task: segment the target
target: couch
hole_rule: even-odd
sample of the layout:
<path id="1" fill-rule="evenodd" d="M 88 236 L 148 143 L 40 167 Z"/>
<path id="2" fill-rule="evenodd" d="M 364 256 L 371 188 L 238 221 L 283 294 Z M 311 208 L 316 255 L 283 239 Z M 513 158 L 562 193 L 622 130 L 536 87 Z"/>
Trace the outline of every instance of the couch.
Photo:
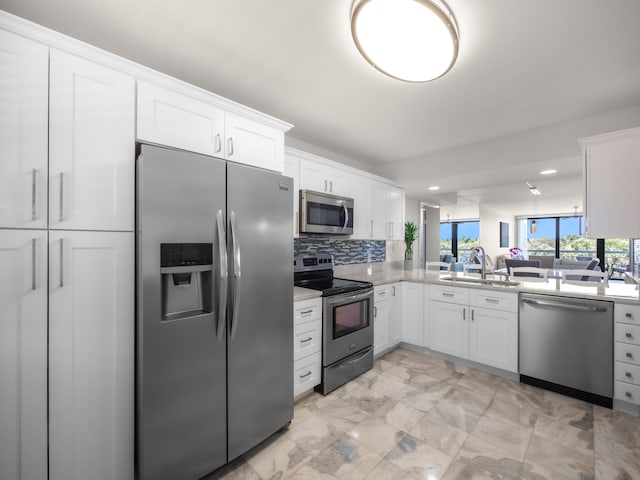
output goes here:
<path id="1" fill-rule="evenodd" d="M 557 259 L 557 258 L 553 260 L 553 269 L 558 270 L 567 270 L 578 269 L 600 271 L 599 263 L 599 259 L 594 257 L 588 260 L 577 260 L 561 258 L 562 259 Z"/>

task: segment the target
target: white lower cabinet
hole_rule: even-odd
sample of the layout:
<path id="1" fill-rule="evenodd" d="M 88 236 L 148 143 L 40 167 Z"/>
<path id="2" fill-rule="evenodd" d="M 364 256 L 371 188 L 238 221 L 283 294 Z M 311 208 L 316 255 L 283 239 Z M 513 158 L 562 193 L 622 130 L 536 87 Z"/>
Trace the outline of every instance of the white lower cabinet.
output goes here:
<path id="1" fill-rule="evenodd" d="M 321 382 L 321 357 L 322 335 L 322 298 L 315 298 L 294 303 L 294 335 L 293 339 L 294 361 L 294 397 L 312 389 Z"/>
<path id="2" fill-rule="evenodd" d="M 614 329 L 615 334 L 614 355 L 615 359 L 614 366 L 614 397 L 618 400 L 640 405 L 640 307 L 636 305 L 628 305 L 616 303 L 614 309 L 615 324 Z"/>
<path id="3" fill-rule="evenodd" d="M 396 283 L 381 285 L 374 287 L 374 314 L 373 318 L 374 328 L 374 355 L 378 355 L 396 345 L 400 342 L 400 323 L 398 317 L 398 298 L 400 291 L 400 282 Z"/>
<path id="4" fill-rule="evenodd" d="M 49 231 L 49 479 L 54 480 L 85 479 L 133 480 L 134 474 L 134 234 L 130 232 L 93 232 Z"/>
<path id="5" fill-rule="evenodd" d="M 431 285 L 430 292 L 428 323 L 429 327 L 428 345 L 430 349 L 490 366 L 512 372 L 518 372 L 518 332 L 517 293 Z"/>
<path id="6" fill-rule="evenodd" d="M 4 480 L 47 480 L 47 232 L 43 230 L 5 230 L 0 232 L 0 438 L 0 478 Z"/>
<path id="7" fill-rule="evenodd" d="M 423 301 L 424 285 L 421 283 L 405 282 L 401 282 L 401 304 L 400 312 L 402 339 L 403 342 L 418 346 L 424 346 L 423 340 L 424 336 L 424 308 Z"/>

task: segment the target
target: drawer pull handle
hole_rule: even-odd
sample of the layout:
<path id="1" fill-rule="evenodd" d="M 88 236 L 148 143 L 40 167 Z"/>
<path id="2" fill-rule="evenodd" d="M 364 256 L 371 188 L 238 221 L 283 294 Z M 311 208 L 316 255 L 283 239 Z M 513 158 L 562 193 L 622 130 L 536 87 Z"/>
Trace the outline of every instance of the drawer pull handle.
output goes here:
<path id="1" fill-rule="evenodd" d="M 632 379 L 633 377 L 632 373 L 631 372 L 627 372 L 626 371 L 625 376 L 628 378 Z"/>
<path id="2" fill-rule="evenodd" d="M 632 398 L 632 394 L 629 392 L 625 392 L 625 396 L 628 398 Z"/>
<path id="3" fill-rule="evenodd" d="M 312 313 L 313 311 L 313 309 L 308 309 L 310 310 L 305 310 L 300 312 L 300 314 L 304 316 L 304 315 L 308 315 Z"/>
<path id="4" fill-rule="evenodd" d="M 631 338 L 629 339 L 633 338 L 633 335 L 632 334 L 627 332 L 626 335 L 625 333 L 626 338 Z"/>
<path id="5" fill-rule="evenodd" d="M 627 358 L 633 358 L 633 354 L 629 352 L 627 352 L 626 355 Z"/>
<path id="6" fill-rule="evenodd" d="M 307 371 L 305 374 L 301 375 L 299 375 L 299 378 L 305 378 L 311 375 L 312 373 L 311 371 Z"/>
<path id="7" fill-rule="evenodd" d="M 387 292 L 386 291 L 382 291 L 377 294 L 380 296 L 386 296 Z"/>
<path id="8" fill-rule="evenodd" d="M 499 300 L 490 298 L 485 298 L 485 301 L 488 303 L 498 304 L 499 302 Z"/>
<path id="9" fill-rule="evenodd" d="M 444 292 L 441 294 L 445 297 L 454 297 L 454 293 Z"/>
<path id="10" fill-rule="evenodd" d="M 625 315 L 626 318 L 633 318 L 633 314 L 629 312 L 628 311 Z"/>
<path id="11" fill-rule="evenodd" d="M 308 338 L 300 340 L 300 343 L 305 343 L 310 341 L 313 340 L 313 337 L 308 337 Z"/>

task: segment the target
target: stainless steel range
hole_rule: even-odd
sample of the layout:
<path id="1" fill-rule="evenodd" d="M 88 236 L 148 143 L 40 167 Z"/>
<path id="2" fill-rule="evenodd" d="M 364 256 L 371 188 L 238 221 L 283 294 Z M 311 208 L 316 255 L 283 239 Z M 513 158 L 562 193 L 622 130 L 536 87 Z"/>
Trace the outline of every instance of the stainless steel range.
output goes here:
<path id="1" fill-rule="evenodd" d="M 322 291 L 323 301 L 322 384 L 317 388 L 324 396 L 369 369 L 373 366 L 373 283 L 337 278 L 333 277 L 333 260 L 331 255 L 317 255 L 315 256 L 294 256 L 294 284 L 297 286 Z"/>

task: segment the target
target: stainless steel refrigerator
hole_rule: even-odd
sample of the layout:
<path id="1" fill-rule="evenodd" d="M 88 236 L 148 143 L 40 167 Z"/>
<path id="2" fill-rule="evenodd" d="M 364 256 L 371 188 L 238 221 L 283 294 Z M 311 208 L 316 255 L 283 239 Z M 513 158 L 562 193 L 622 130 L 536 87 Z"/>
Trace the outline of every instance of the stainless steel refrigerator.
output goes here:
<path id="1" fill-rule="evenodd" d="M 137 161 L 137 240 L 136 467 L 138 480 L 195 480 L 241 455 L 289 423 L 293 416 L 292 179 L 274 173 L 202 155 L 142 144 Z"/>

